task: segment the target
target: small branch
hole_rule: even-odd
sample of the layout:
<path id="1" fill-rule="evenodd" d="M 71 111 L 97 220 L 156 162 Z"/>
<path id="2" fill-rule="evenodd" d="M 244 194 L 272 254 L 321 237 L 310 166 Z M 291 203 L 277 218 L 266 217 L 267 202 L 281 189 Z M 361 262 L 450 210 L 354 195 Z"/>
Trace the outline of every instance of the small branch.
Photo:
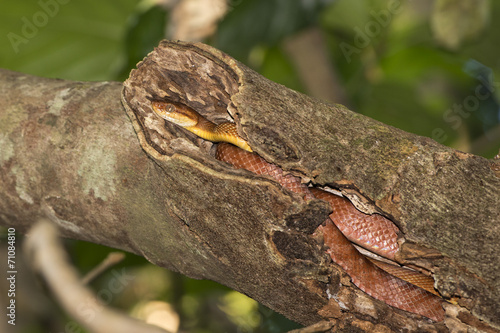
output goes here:
<path id="1" fill-rule="evenodd" d="M 113 252 L 108 254 L 108 255 L 99 265 L 94 268 L 84 276 L 81 280 L 82 284 L 87 285 L 98 276 L 111 267 L 117 264 L 122 261 L 125 257 L 124 253 L 120 252 Z"/>
<path id="2" fill-rule="evenodd" d="M 72 317 L 91 332 L 102 333 L 108 332 L 133 333 L 137 332 L 150 333 L 163 333 L 168 332 L 158 327 L 153 326 L 132 318 L 102 305 L 91 291 L 83 285 L 75 269 L 69 264 L 67 256 L 57 235 L 57 231 L 54 225 L 47 220 L 42 219 L 33 226 L 25 244 L 25 249 L 31 258 L 34 269 L 40 272 L 61 305 Z M 89 318 L 88 314 L 81 311 L 82 303 L 90 308 L 99 310 L 93 312 L 93 316 Z"/>

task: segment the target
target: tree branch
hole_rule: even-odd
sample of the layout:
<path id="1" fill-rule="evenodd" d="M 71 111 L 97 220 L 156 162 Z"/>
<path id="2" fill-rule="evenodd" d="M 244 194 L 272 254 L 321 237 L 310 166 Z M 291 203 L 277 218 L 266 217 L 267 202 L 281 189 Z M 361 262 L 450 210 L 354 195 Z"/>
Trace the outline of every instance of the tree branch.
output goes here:
<path id="1" fill-rule="evenodd" d="M 126 333 L 144 332 L 149 333 L 167 333 L 167 331 L 156 326 L 150 325 L 122 314 L 101 304 L 95 296 L 82 283 L 75 269 L 69 265 L 67 256 L 57 235 L 57 230 L 50 221 L 42 219 L 34 225 L 25 244 L 25 249 L 31 257 L 34 267 L 39 270 L 58 300 L 69 314 L 92 332 L 99 333 L 121 332 Z M 84 303 L 87 310 L 81 311 Z M 91 316 L 88 309 L 93 309 Z"/>
<path id="2" fill-rule="evenodd" d="M 310 324 L 326 318 L 343 327 L 365 327 L 359 323 L 368 320 L 395 331 L 402 329 L 425 331 L 445 330 L 461 321 L 477 327 L 480 319 L 499 328 L 499 258 L 496 251 L 499 228 L 500 167 L 498 162 L 452 150 L 429 139 L 409 134 L 350 111 L 339 105 L 328 105 L 269 81 L 219 51 L 204 45 L 165 41 L 141 63 L 124 85 L 123 100 L 144 152 L 139 148 L 130 123 L 119 104 L 120 83 L 86 83 L 36 78 L 5 71 L 0 72 L 1 88 L 9 98 L 0 101 L 0 148 L 1 223 L 25 231 L 32 220 L 45 214 L 60 226 L 65 237 L 91 241 L 143 255 L 154 263 L 192 277 L 213 279 L 244 293 L 301 324 Z M 326 217 L 329 208 L 321 202 L 304 203 L 300 198 L 280 188 L 274 181 L 232 168 L 214 159 L 210 153 L 210 145 L 152 115 L 150 100 L 155 98 L 166 98 L 186 104 L 213 120 L 234 119 L 253 149 L 266 159 L 316 184 L 339 188 L 365 211 L 377 211 L 393 219 L 400 227 L 406 240 L 399 261 L 419 265 L 434 271 L 439 291 L 447 297 L 459 297 L 461 307 L 448 305 L 450 317 L 447 322 L 435 324 L 370 298 L 350 284 L 348 276 L 329 261 L 319 240 L 310 234 Z"/>

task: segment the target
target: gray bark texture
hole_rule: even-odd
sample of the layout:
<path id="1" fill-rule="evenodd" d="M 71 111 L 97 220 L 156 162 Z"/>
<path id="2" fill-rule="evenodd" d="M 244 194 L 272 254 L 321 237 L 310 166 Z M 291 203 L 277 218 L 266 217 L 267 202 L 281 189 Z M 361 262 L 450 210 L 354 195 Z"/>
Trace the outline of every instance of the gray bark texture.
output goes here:
<path id="1" fill-rule="evenodd" d="M 498 252 L 500 233 L 500 162 L 453 150 L 424 137 L 413 135 L 348 110 L 344 106 L 326 104 L 268 80 L 221 52 L 203 44 L 164 41 L 141 62 L 124 84 L 113 82 L 76 82 L 39 78 L 0 69 L 0 224 L 25 233 L 39 217 L 47 217 L 58 225 L 63 236 L 105 245 L 139 254 L 155 264 L 195 278 L 212 279 L 246 294 L 304 326 L 326 320 L 329 331 L 392 332 L 406 331 L 441 332 L 474 329 L 494 332 L 500 328 L 500 262 Z M 312 233 L 327 217 L 330 208 L 321 201 L 305 202 L 270 179 L 232 168 L 213 157 L 213 145 L 157 117 L 151 109 L 151 100 L 166 99 L 187 105 L 214 121 L 230 120 L 236 122 L 241 135 L 259 155 L 316 186 L 328 186 L 340 190 L 362 211 L 384 214 L 400 227 L 403 245 L 397 261 L 426 268 L 434 273 L 437 289 L 447 299 L 454 298 L 456 305 L 446 303 L 447 319 L 440 324 L 391 307 L 366 295 L 351 284 L 349 277 L 326 256 L 320 235 Z"/>

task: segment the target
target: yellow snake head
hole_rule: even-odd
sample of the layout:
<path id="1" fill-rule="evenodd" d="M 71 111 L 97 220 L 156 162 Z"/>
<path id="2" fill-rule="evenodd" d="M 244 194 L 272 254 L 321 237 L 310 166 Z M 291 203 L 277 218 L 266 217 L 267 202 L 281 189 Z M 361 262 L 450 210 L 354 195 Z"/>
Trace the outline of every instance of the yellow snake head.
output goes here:
<path id="1" fill-rule="evenodd" d="M 194 110 L 184 104 L 167 101 L 152 101 L 152 107 L 155 113 L 160 117 L 166 120 L 184 128 L 189 131 L 204 139 L 216 142 L 227 142 L 235 145 L 247 151 L 252 152 L 252 150 L 246 141 L 241 138 L 238 134 L 235 123 L 226 122 L 218 125 L 208 120 Z"/>
<path id="2" fill-rule="evenodd" d="M 175 124 L 185 128 L 188 127 L 192 127 L 198 125 L 198 116 L 196 112 L 188 107 L 178 103 L 158 101 L 152 101 L 152 107 L 155 113 L 162 118 Z"/>

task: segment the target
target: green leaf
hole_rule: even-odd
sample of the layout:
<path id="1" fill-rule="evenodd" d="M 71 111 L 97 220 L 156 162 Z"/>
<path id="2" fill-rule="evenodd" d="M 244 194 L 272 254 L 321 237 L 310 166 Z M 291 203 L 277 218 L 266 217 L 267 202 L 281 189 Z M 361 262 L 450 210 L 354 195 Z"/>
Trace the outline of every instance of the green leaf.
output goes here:
<path id="1" fill-rule="evenodd" d="M 0 48 L 0 58 L 2 62 L 2 67 L 30 74 L 47 77 L 55 77 L 74 80 L 110 80 L 116 70 L 115 65 L 122 61 L 121 44 L 127 19 L 134 11 L 139 0 L 125 0 L 118 2 L 96 0 L 80 1 L 42 0 L 40 1 L 4 1 L 0 13 L 0 32 L 3 47 Z"/>
<path id="2" fill-rule="evenodd" d="M 248 55 L 253 47 L 257 45 L 265 45 L 270 46 L 274 45 L 287 36 L 315 22 L 320 10 L 324 7 L 324 3 L 329 1 L 311 0 L 312 1 L 289 0 L 243 0 L 241 1 L 233 1 L 230 5 L 229 12 L 219 25 L 214 44 L 214 46 L 226 52 L 232 56 L 245 62 Z"/>
<path id="3" fill-rule="evenodd" d="M 267 78 L 275 82 L 277 82 L 297 91 L 304 91 L 301 81 L 293 65 L 280 47 L 273 47 L 268 49 L 265 55 L 260 69 L 260 73 Z"/>
<path id="4" fill-rule="evenodd" d="M 131 69 L 135 68 L 137 63 L 142 60 L 145 56 L 155 48 L 164 37 L 164 31 L 167 20 L 167 14 L 160 6 L 154 6 L 142 12 L 133 15 L 129 22 L 125 39 L 125 61 L 117 76 L 118 80 L 125 80 L 128 76 Z"/>

